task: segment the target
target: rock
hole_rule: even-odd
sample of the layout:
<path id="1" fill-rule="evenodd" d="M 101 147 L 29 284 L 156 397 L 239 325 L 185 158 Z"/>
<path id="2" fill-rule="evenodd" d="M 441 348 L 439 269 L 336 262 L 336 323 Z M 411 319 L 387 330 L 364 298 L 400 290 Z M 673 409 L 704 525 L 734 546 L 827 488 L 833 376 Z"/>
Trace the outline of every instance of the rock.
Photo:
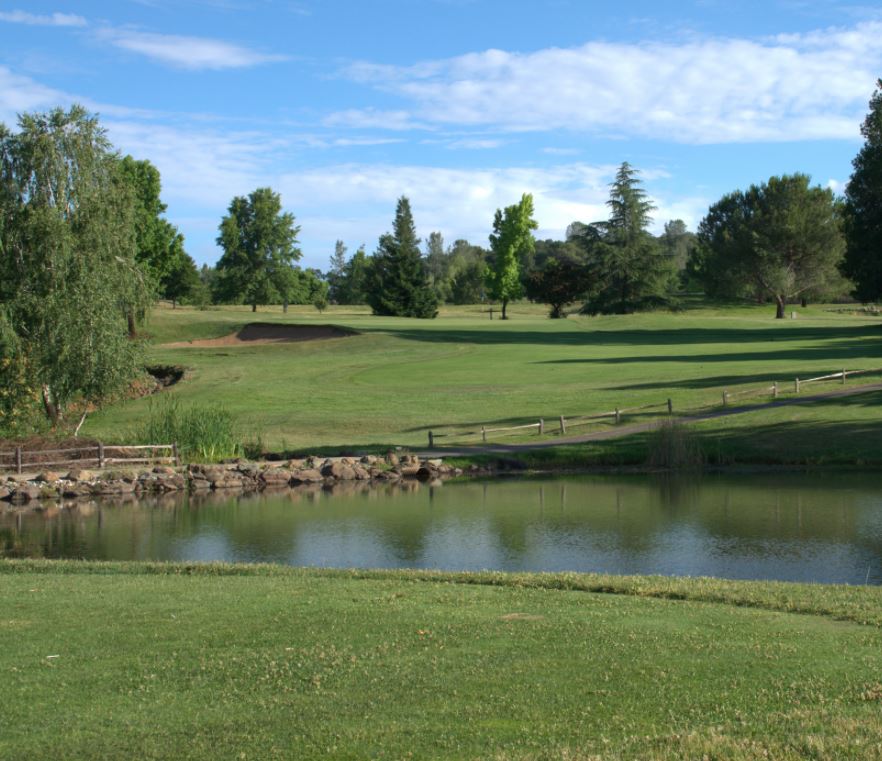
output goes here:
<path id="1" fill-rule="evenodd" d="M 70 499 L 76 498 L 90 494 L 90 486 L 84 482 L 72 482 L 65 485 L 62 490 L 62 497 Z"/>
<path id="2" fill-rule="evenodd" d="M 421 466 L 412 464 L 408 464 L 399 468 L 400 475 L 406 477 L 417 477 L 421 469 Z"/>
<path id="3" fill-rule="evenodd" d="M 263 472 L 259 479 L 262 484 L 266 486 L 285 486 L 291 481 L 292 477 L 291 471 L 281 468 L 273 468 Z"/>
<path id="4" fill-rule="evenodd" d="M 287 467 L 291 470 L 299 470 L 306 467 L 306 461 L 303 459 L 292 459 L 287 462 Z"/>
<path id="5" fill-rule="evenodd" d="M 398 455 L 391 451 L 386 457 L 386 462 L 390 465 L 394 467 L 399 466 L 400 462 Z"/>
<path id="6" fill-rule="evenodd" d="M 168 466 L 156 466 L 151 470 L 155 474 L 172 476 L 176 474 L 176 470 L 172 467 Z"/>
<path id="7" fill-rule="evenodd" d="M 313 469 L 303 469 L 292 474 L 292 483 L 316 483 L 321 482 L 323 478 L 319 470 Z"/>
<path id="8" fill-rule="evenodd" d="M 0 484 L 0 501 L 5 501 L 11 496 L 12 490 L 4 484 Z"/>
<path id="9" fill-rule="evenodd" d="M 365 455 L 360 458 L 360 463 L 368 465 L 372 465 L 376 463 L 378 458 L 374 456 L 370 455 Z"/>
<path id="10" fill-rule="evenodd" d="M 17 485 L 10 495 L 11 501 L 19 503 L 23 503 L 39 499 L 40 495 L 40 488 L 34 484 L 24 483 Z"/>
<path id="11" fill-rule="evenodd" d="M 371 476 L 370 472 L 364 468 L 359 466 L 354 466 L 353 468 L 356 480 L 370 480 Z"/>
<path id="12" fill-rule="evenodd" d="M 428 467 L 424 466 L 420 466 L 415 474 L 417 478 L 423 481 L 427 481 L 433 478 L 434 476 L 432 469 Z"/>
<path id="13" fill-rule="evenodd" d="M 427 465 L 435 468 L 439 468 L 443 466 L 443 459 L 437 458 L 433 459 L 428 459 L 426 462 Z"/>
<path id="14" fill-rule="evenodd" d="M 60 480 L 60 475 L 52 471 L 45 471 L 37 475 L 33 480 L 36 482 L 40 482 L 44 483 L 53 482 Z"/>
<path id="15" fill-rule="evenodd" d="M 332 477 L 344 480 L 354 480 L 355 476 L 353 468 L 349 465 L 345 464 L 341 461 L 328 460 L 321 469 L 322 476 L 327 477 Z"/>

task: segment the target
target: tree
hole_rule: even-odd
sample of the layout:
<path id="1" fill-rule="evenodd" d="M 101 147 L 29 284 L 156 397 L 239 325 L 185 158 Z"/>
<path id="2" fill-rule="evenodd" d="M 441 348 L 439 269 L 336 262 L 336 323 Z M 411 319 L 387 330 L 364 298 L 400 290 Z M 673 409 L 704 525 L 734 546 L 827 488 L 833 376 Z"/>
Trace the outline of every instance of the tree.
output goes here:
<path id="1" fill-rule="evenodd" d="M 329 296 L 330 300 L 336 303 L 344 303 L 341 299 L 341 292 L 344 287 L 345 273 L 347 260 L 346 255 L 347 248 L 342 240 L 337 240 L 335 244 L 335 251 L 330 260 L 330 268 L 327 276 L 327 280 L 329 284 Z"/>
<path id="2" fill-rule="evenodd" d="M 882 79 L 880 79 L 870 102 L 870 110 L 861 128 L 865 143 L 853 162 L 854 170 L 845 191 L 844 227 L 847 245 L 843 268 L 844 274 L 855 282 L 854 296 L 862 301 L 874 301 L 882 298 Z"/>
<path id="3" fill-rule="evenodd" d="M 196 301 L 202 301 L 201 295 L 197 295 L 204 287 L 194 260 L 187 254 L 182 249 L 171 270 L 163 280 L 162 290 L 164 297 L 172 301 L 172 308 L 176 307 L 178 302 L 196 296 Z"/>
<path id="4" fill-rule="evenodd" d="M 787 301 L 808 293 L 822 291 L 836 281 L 845 246 L 841 230 L 841 211 L 831 190 L 811 185 L 808 175 L 795 174 L 769 178 L 768 182 L 728 194 L 711 207 L 699 227 L 698 237 L 701 256 L 698 274 L 712 295 L 737 295 L 750 294 L 775 300 L 777 318 L 783 318 Z"/>
<path id="5" fill-rule="evenodd" d="M 492 299 L 500 300 L 502 307 L 502 320 L 507 319 L 506 309 L 508 302 L 521 296 L 523 292 L 520 276 L 520 270 L 522 261 L 531 257 L 536 243 L 531 232 L 539 226 L 533 218 L 533 199 L 531 194 L 523 194 L 519 203 L 506 207 L 504 211 L 497 209 L 490 241 L 493 260 L 492 268 L 488 270 L 486 278 L 487 287 Z"/>
<path id="6" fill-rule="evenodd" d="M 551 307 L 549 317 L 554 318 L 566 317 L 564 310 L 566 306 L 583 297 L 591 284 L 590 271 L 584 264 L 570 257 L 564 256 L 558 258 L 551 256 L 545 260 L 540 269 L 533 270 L 528 274 L 525 284 L 527 296 L 533 301 L 547 304 Z"/>
<path id="7" fill-rule="evenodd" d="M 292 263 L 300 259 L 302 253 L 297 246 L 297 235 L 300 229 L 291 213 L 282 211 L 281 197 L 269 188 L 258 188 L 247 197 L 235 197 L 221 222 L 217 242 L 224 252 L 217 264 L 218 275 L 217 292 L 219 300 L 250 304 L 254 313 L 259 305 L 282 301 L 291 284 Z"/>
<path id="8" fill-rule="evenodd" d="M 674 285 L 672 264 L 648 230 L 654 207 L 640 186 L 637 171 L 625 161 L 620 167 L 610 188 L 609 206 L 611 215 L 607 221 L 579 227 L 574 224 L 569 228 L 585 248 L 596 289 L 583 308 L 586 313 L 629 313 L 639 309 L 667 303 Z"/>
<path id="9" fill-rule="evenodd" d="M 369 276 L 370 260 L 366 254 L 364 245 L 361 245 L 346 264 L 338 298 L 338 303 L 345 304 L 365 304 L 367 300 L 367 291 Z"/>
<path id="10" fill-rule="evenodd" d="M 378 248 L 372 259 L 370 282 L 367 298 L 374 314 L 423 318 L 432 318 L 437 315 L 438 299 L 428 282 L 424 264 L 420 255 L 419 244 L 408 199 L 403 196 L 398 200 L 392 233 L 380 236 Z"/>
<path id="11" fill-rule="evenodd" d="M 132 379 L 140 357 L 140 345 L 127 339 L 126 313 L 146 305 L 149 294 L 144 293 L 136 258 L 134 198 L 103 127 L 79 105 L 66 110 L 56 109 L 44 114 L 21 114 L 17 135 L 0 124 L 0 300 L 8 332 L 15 335 L 15 351 L 38 391 L 47 418 L 57 425 L 67 404 L 77 396 L 96 403 Z"/>

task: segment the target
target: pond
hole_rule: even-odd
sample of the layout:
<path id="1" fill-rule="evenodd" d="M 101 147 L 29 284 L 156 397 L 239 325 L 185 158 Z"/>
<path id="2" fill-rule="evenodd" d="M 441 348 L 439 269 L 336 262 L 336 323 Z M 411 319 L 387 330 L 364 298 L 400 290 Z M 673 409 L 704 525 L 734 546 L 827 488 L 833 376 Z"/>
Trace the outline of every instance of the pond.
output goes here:
<path id="1" fill-rule="evenodd" d="M 0 556 L 140 560 L 268 562 L 303 566 L 528 571 L 580 571 L 625 574 L 656 574 L 882 585 L 882 478 L 873 474 L 774 474 L 758 475 L 708 475 L 690 479 L 641 476 L 563 476 L 452 482 L 437 487 L 410 481 L 401 487 L 302 488 L 273 494 L 184 496 L 120 503 L 82 502 L 73 507 L 50 507 L 41 511 L 0 508 Z"/>

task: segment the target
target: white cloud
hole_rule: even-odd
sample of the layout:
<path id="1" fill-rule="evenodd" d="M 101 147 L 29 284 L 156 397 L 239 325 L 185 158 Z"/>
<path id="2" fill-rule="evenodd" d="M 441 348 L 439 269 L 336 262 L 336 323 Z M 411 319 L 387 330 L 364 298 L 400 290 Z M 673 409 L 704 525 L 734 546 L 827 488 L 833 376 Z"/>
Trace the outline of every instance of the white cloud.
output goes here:
<path id="1" fill-rule="evenodd" d="M 447 147 L 453 149 L 481 150 L 494 149 L 500 147 L 505 144 L 505 141 L 497 139 L 465 138 L 450 142 Z"/>
<path id="2" fill-rule="evenodd" d="M 27 77 L 13 73 L 7 68 L 0 65 L 0 123 L 4 123 L 10 126 L 16 122 L 19 113 L 45 108 L 57 105 L 65 105 L 71 102 L 71 98 L 62 92 L 42 85 Z"/>
<path id="3" fill-rule="evenodd" d="M 491 50 L 403 67 L 358 63 L 346 70 L 352 79 L 398 95 L 411 102 L 413 107 L 400 113 L 403 120 L 535 131 L 554 129 L 586 130 L 609 137 L 631 135 L 690 143 L 711 143 L 821 139 L 857 139 L 860 121 L 882 64 L 882 22 L 868 21 L 853 27 L 756 40 L 731 38 L 692 39 L 681 43 L 625 43 L 591 42 L 577 48 L 552 48 L 526 53 Z"/>
<path id="4" fill-rule="evenodd" d="M 55 12 L 50 15 L 39 15 L 20 10 L 13 10 L 11 11 L 0 11 L 0 21 L 30 25 L 66 27 L 83 27 L 87 25 L 86 19 L 78 15 Z"/>
<path id="5" fill-rule="evenodd" d="M 330 114 L 323 121 L 324 126 L 366 129 L 377 128 L 398 131 L 404 131 L 418 129 L 427 129 L 427 125 L 414 119 L 407 111 L 383 110 L 369 108 L 367 109 L 350 109 Z"/>
<path id="6" fill-rule="evenodd" d="M 286 56 L 261 53 L 226 41 L 208 38 L 161 34 L 113 28 L 106 28 L 99 33 L 99 37 L 108 41 L 114 46 L 178 68 L 197 70 L 209 69 L 214 70 L 251 67 L 261 64 L 287 60 Z"/>

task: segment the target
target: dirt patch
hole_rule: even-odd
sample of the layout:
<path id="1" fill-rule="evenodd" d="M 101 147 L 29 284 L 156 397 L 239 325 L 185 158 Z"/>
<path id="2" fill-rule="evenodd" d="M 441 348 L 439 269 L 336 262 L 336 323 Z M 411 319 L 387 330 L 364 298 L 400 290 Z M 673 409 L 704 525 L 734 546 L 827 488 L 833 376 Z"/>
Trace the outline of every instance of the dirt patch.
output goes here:
<path id="1" fill-rule="evenodd" d="M 354 331 L 330 325 L 294 325 L 270 323 L 250 323 L 234 333 L 218 338 L 169 343 L 162 345 L 168 348 L 191 347 L 212 347 L 297 342 L 341 338 L 358 334 Z"/>

